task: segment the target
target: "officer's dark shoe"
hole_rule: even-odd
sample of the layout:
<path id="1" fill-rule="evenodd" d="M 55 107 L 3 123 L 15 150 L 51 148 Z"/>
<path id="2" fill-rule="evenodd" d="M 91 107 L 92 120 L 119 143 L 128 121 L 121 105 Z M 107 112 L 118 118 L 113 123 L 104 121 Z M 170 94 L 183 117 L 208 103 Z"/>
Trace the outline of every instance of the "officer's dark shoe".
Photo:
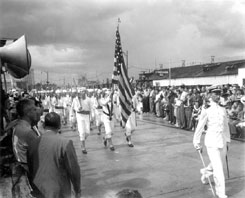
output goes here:
<path id="1" fill-rule="evenodd" d="M 116 151 L 115 150 L 114 146 L 110 146 L 110 150 L 112 151 Z"/>

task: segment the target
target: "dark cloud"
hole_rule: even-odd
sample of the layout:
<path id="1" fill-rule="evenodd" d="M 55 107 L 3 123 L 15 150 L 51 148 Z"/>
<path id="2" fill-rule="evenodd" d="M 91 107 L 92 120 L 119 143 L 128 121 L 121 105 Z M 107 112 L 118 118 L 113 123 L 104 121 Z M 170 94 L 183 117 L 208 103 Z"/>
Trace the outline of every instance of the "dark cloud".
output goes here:
<path id="1" fill-rule="evenodd" d="M 98 4 L 97 1 L 73 1 L 75 0 L 67 1 L 61 0 L 49 1 L 43 0 L 39 1 L 25 0 L 27 1 L 12 0 L 8 1 L 4 0 L 1 6 L 2 8 L 1 16 L 2 28 L 0 29 L 3 34 L 9 37 L 17 37 L 23 34 L 27 35 L 29 43 L 33 45 L 56 44 L 66 44 L 90 46 L 90 42 L 99 42 L 105 38 L 108 38 L 107 34 L 109 29 L 113 28 L 112 20 L 116 20 L 116 16 L 120 15 L 126 9 L 122 6 L 117 7 L 112 4 Z"/>
<path id="2" fill-rule="evenodd" d="M 221 56 L 238 56 L 244 52 L 245 45 L 244 41 L 245 11 L 243 1 L 236 1 L 216 0 L 212 1 L 192 0 L 116 0 L 41 0 L 37 1 L 29 0 L 2 0 L 0 4 L 0 36 L 17 38 L 24 34 L 26 35 L 33 62 L 32 67 L 36 70 L 48 70 L 61 75 L 74 75 L 86 72 L 91 77 L 98 76 L 102 78 L 111 77 L 113 62 L 115 38 L 115 32 L 117 24 L 117 18 L 121 17 L 120 30 L 123 50 L 129 52 L 130 75 L 135 75 L 144 68 L 153 69 L 162 63 L 166 67 L 180 65 L 182 59 L 205 61 L 210 55 Z"/>
<path id="3" fill-rule="evenodd" d="M 245 49 L 245 29 L 243 28 L 245 24 L 245 10 L 242 11 L 245 7 L 244 3 L 238 4 L 237 5 L 232 1 L 202 1 L 196 4 L 194 0 L 187 1 L 185 0 L 180 3 L 176 1 L 176 6 L 180 13 L 185 24 L 193 24 L 197 27 L 200 32 L 201 36 L 205 38 L 214 38 L 219 40 L 223 46 L 234 49 L 234 48 L 241 49 Z M 244 7 L 238 7 L 242 5 Z"/>

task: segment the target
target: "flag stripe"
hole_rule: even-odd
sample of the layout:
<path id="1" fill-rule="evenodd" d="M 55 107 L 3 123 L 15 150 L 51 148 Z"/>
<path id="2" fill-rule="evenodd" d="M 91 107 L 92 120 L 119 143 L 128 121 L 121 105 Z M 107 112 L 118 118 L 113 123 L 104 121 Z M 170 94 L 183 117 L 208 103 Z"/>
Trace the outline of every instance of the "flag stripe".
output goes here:
<path id="1" fill-rule="evenodd" d="M 127 95 L 125 93 L 124 88 L 123 88 L 121 83 L 119 83 L 118 87 L 119 85 L 119 90 L 121 93 L 120 97 L 122 101 L 122 102 L 126 104 L 127 102 L 127 105 L 131 105 L 131 101 L 129 100 L 128 99 Z"/>
<path id="2" fill-rule="evenodd" d="M 120 35 L 118 30 L 117 28 L 116 35 L 115 49 L 114 64 L 112 76 L 112 83 L 117 84 L 118 84 L 119 92 L 119 101 L 121 106 L 122 126 L 126 126 L 125 125 L 131 113 L 132 105 L 132 98 L 134 94 L 134 90 L 132 88 L 128 78 L 127 71 L 124 60 L 123 55 L 122 47 L 121 46 Z"/>
<path id="3" fill-rule="evenodd" d="M 130 94 L 127 93 L 126 89 L 121 82 L 121 79 L 119 79 L 119 90 L 120 90 L 122 95 L 121 96 L 126 99 L 123 100 L 129 105 L 131 104 L 132 96 L 131 98 Z"/>
<path id="4" fill-rule="evenodd" d="M 126 70 L 125 64 L 123 64 L 121 68 L 122 68 L 122 76 L 125 76 L 125 78 L 123 78 L 124 82 L 123 84 L 125 84 L 125 89 L 126 89 L 128 94 L 130 94 L 131 99 L 133 95 L 133 91 L 130 82 L 129 84 L 129 79 L 127 75 Z"/>

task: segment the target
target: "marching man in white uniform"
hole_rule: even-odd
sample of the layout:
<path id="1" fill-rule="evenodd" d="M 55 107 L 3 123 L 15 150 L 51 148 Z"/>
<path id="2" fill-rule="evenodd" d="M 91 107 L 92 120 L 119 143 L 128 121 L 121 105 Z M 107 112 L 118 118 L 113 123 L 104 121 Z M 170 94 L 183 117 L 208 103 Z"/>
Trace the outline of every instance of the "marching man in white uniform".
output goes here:
<path id="1" fill-rule="evenodd" d="M 63 97 L 64 114 L 64 124 L 67 124 L 68 118 L 69 118 L 69 114 L 71 106 L 72 101 L 71 100 L 71 96 L 70 98 L 69 94 L 65 94 L 67 95 Z"/>
<path id="2" fill-rule="evenodd" d="M 94 104 L 95 112 L 95 122 L 97 129 L 98 127 L 98 133 L 96 134 L 101 135 L 101 128 L 103 123 L 102 120 L 103 112 L 101 104 L 101 96 L 102 94 L 100 90 L 98 90 L 97 93 L 96 97 L 95 95 L 95 100 L 93 106 Z"/>
<path id="3" fill-rule="evenodd" d="M 106 91 L 103 98 L 101 98 L 101 102 L 103 113 L 103 121 L 105 129 L 105 133 L 104 142 L 105 148 L 107 145 L 108 142 L 111 151 L 114 151 L 115 149 L 112 142 L 112 137 L 113 131 L 112 131 L 114 127 L 113 112 L 113 92 Z"/>
<path id="4" fill-rule="evenodd" d="M 134 147 L 133 143 L 132 145 L 131 137 L 133 132 L 135 131 L 136 127 L 136 113 L 137 109 L 136 109 L 138 104 L 137 95 L 135 94 L 132 99 L 132 108 L 131 113 L 126 123 L 125 127 L 126 131 L 125 136 L 126 134 L 126 139 L 128 143 L 129 148 L 130 147 Z"/>
<path id="5" fill-rule="evenodd" d="M 63 98 L 59 92 L 56 96 L 56 100 L 54 100 L 54 104 L 55 104 L 54 108 L 54 112 L 60 115 L 61 121 L 62 123 L 64 120 L 64 109 Z"/>
<path id="6" fill-rule="evenodd" d="M 86 96 L 86 90 L 83 90 L 78 96 L 73 99 L 72 106 L 71 108 L 73 109 L 76 115 L 78 131 L 79 133 L 80 139 L 82 143 L 82 150 L 83 154 L 87 154 L 87 151 L 85 145 L 85 141 L 88 136 L 89 136 L 90 132 L 90 117 L 91 105 L 90 101 Z"/>
<path id="7" fill-rule="evenodd" d="M 220 97 L 221 91 L 217 86 L 213 86 L 209 88 L 210 94 L 210 107 L 202 111 L 200 117 L 193 139 L 194 147 L 198 150 L 202 149 L 200 142 L 201 137 L 204 130 L 204 126 L 207 125 L 207 128 L 205 138 L 205 144 L 209 158 L 211 163 L 210 162 L 209 166 L 205 169 L 210 170 L 210 166 L 213 170 L 213 176 L 215 184 L 216 195 L 220 198 L 227 198 L 225 190 L 225 180 L 224 171 L 225 161 L 225 157 L 227 153 L 227 144 L 230 143 L 230 134 L 229 130 L 226 110 L 218 104 Z"/>

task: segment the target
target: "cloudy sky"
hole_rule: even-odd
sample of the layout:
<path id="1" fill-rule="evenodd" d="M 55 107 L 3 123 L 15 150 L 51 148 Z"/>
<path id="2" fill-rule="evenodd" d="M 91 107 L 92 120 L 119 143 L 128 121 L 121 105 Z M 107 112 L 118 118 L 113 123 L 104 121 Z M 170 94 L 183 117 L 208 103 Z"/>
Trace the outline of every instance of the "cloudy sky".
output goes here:
<path id="1" fill-rule="evenodd" d="M 0 0 L 0 37 L 18 38 L 25 33 L 28 44 L 28 48 L 32 57 L 32 67 L 35 71 L 35 77 L 37 82 L 45 80 L 46 76 L 45 71 L 49 72 L 50 81 L 58 83 L 69 82 L 85 74 L 91 80 L 111 78 L 115 44 L 115 36 L 118 18 L 121 18 L 120 31 L 123 51 L 128 51 L 129 75 L 137 77 L 140 71 L 158 68 L 162 64 L 164 68 L 180 66 L 182 60 L 186 60 L 186 64 L 205 62 L 210 62 L 210 56 L 213 55 L 217 61 L 245 58 L 245 0 Z"/>

